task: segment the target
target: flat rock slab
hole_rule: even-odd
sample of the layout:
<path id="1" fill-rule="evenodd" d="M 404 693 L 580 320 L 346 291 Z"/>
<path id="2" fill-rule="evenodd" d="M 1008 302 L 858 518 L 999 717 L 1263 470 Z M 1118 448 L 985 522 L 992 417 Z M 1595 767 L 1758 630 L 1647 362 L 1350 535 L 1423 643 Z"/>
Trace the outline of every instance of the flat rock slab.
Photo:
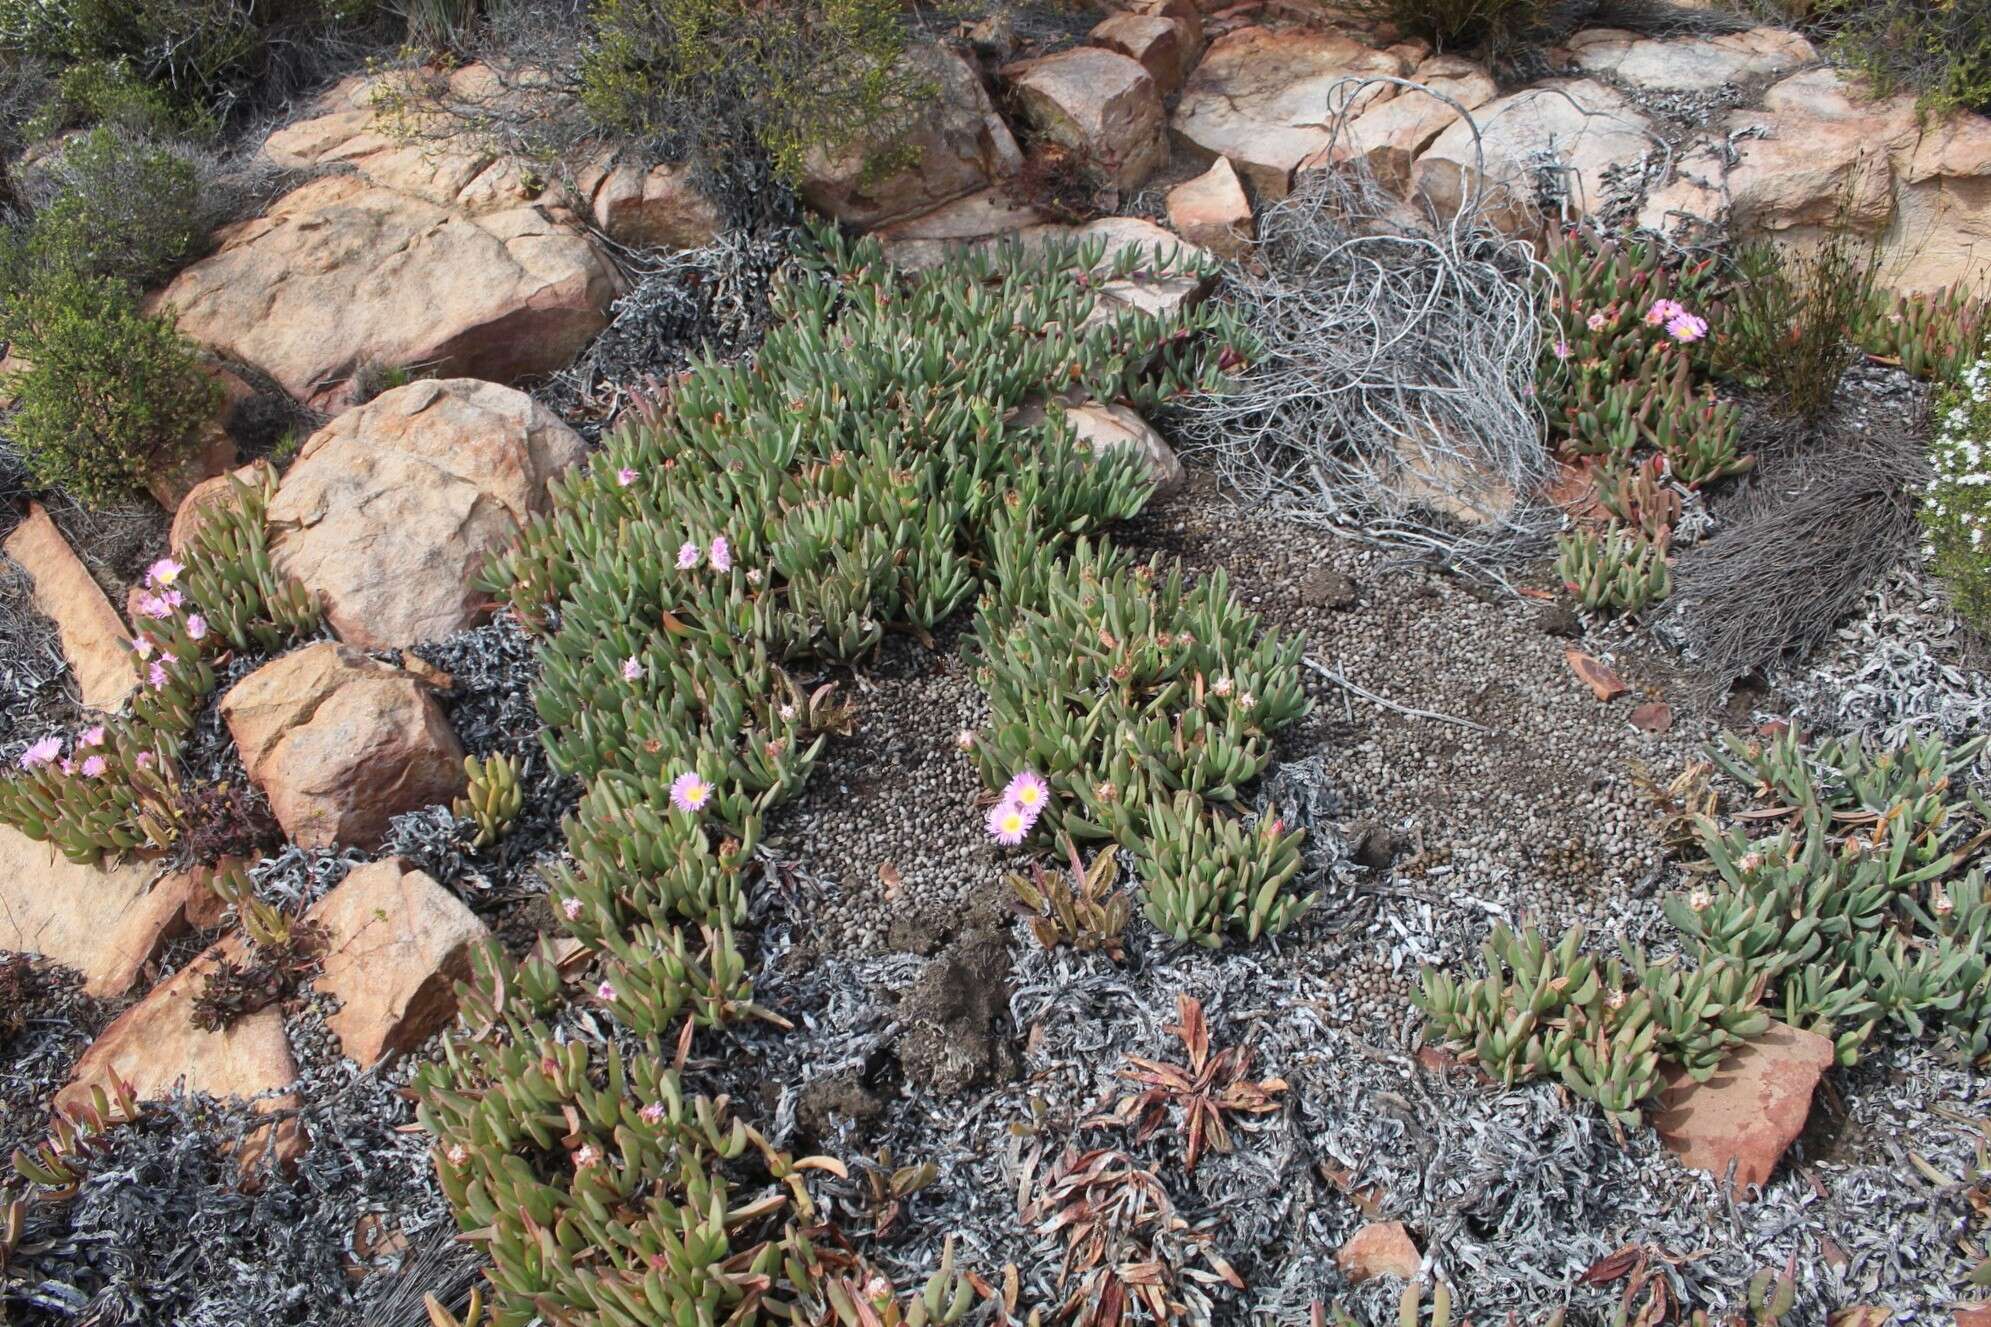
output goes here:
<path id="1" fill-rule="evenodd" d="M 138 687 L 137 673 L 130 647 L 130 634 L 116 610 L 39 503 L 30 502 L 27 515 L 0 547 L 7 557 L 19 565 L 32 582 L 34 606 L 54 622 L 63 651 L 74 672 L 83 704 L 93 709 L 114 710 Z"/>
<path id="2" fill-rule="evenodd" d="M 1722 1179 L 1734 1164 L 1736 1193 L 1765 1184 L 1785 1151 L 1800 1134 L 1809 1115 L 1814 1088 L 1835 1059 L 1831 1040 L 1775 1021 L 1764 1034 L 1732 1054 L 1708 1082 L 1697 1084 L 1680 1071 L 1670 1071 L 1654 1123 L 1664 1143 L 1689 1167 Z"/>
<path id="3" fill-rule="evenodd" d="M 157 863 L 133 858 L 108 868 L 73 864 L 54 845 L 36 841 L 10 827 L 0 825 L 0 950 L 37 953 L 82 973 L 86 993 L 100 998 L 124 995 L 165 943 L 183 930 L 190 887 L 184 874 L 163 877 Z"/>
<path id="4" fill-rule="evenodd" d="M 1350 99 L 1354 84 L 1335 90 L 1343 80 L 1407 74 L 1410 67 L 1401 54 L 1376 50 L 1336 32 L 1243 27 L 1215 39 L 1185 85 L 1171 122 L 1175 140 L 1199 160 L 1227 156 L 1262 201 L 1282 198 L 1290 191 L 1293 174 L 1303 161 L 1328 146 L 1332 136 L 1331 114 Z M 1366 88 L 1352 104 L 1356 111 L 1396 95 L 1394 85 L 1375 84 Z"/>
<path id="5" fill-rule="evenodd" d="M 1182 86 L 1200 54 L 1200 23 L 1193 26 L 1189 20 L 1163 14 L 1121 13 L 1107 18 L 1089 33 L 1091 43 L 1134 59 L 1148 72 L 1161 96 L 1171 95 Z"/>
<path id="6" fill-rule="evenodd" d="M 346 1056 L 365 1068 L 386 1056 L 413 1050 L 446 1025 L 456 1010 L 455 983 L 470 976 L 470 948 L 489 934 L 484 924 L 456 897 L 424 873 L 396 858 L 357 867 L 310 910 L 309 918 L 325 927 L 328 939 L 315 989 L 338 998 L 342 1007 L 326 1020 Z"/>
<path id="7" fill-rule="evenodd" d="M 393 815 L 450 800 L 464 790 L 463 750 L 432 694 L 414 675 L 335 642 L 319 642 L 278 658 L 245 677 L 224 695 L 219 705 L 251 779 L 264 791 L 286 835 L 301 847 L 374 846 L 384 837 Z"/>
<path id="8" fill-rule="evenodd" d="M 1799 34 L 1774 27 L 1761 27 L 1738 33 L 1670 38 L 1649 37 L 1618 29 L 1600 28 L 1577 33 L 1566 42 L 1574 64 L 1586 74 L 1608 75 L 1632 86 L 1657 91 L 1700 90 L 1739 80 L 1787 72 L 1820 58 L 1811 43 Z"/>
<path id="9" fill-rule="evenodd" d="M 547 481 L 583 457 L 583 441 L 548 409 L 515 389 L 473 379 L 417 380 L 336 417 L 305 443 L 267 509 L 277 565 L 323 599 L 328 620 L 341 639 L 367 649 L 399 648 L 447 636 L 480 621 L 490 605 L 471 583 L 490 555 L 512 545 L 528 518 L 547 509 Z"/>
<path id="10" fill-rule="evenodd" d="M 352 376 L 364 365 L 407 366 L 500 381 L 561 369 L 604 325 L 619 280 L 564 208 L 535 202 L 476 212 L 371 182 L 361 175 L 316 179 L 277 200 L 265 215 L 220 231 L 216 253 L 184 270 L 151 303 L 177 311 L 182 330 L 205 346 L 266 371 L 292 396 L 321 408 L 339 409 L 350 401 Z"/>

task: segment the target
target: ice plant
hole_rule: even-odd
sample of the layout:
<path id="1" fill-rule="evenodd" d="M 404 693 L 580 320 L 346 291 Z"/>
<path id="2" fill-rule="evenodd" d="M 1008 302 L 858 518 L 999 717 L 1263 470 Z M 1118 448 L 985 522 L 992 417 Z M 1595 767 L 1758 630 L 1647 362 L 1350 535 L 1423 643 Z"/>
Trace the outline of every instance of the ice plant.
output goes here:
<path id="1" fill-rule="evenodd" d="M 1686 310 L 1678 303 L 1670 299 L 1663 298 L 1654 302 L 1649 308 L 1645 316 L 1645 322 L 1650 326 L 1661 326 L 1675 319 L 1686 315 Z"/>
<path id="2" fill-rule="evenodd" d="M 1608 319 L 1602 310 L 1591 314 L 1586 321 L 1587 328 L 1593 332 L 1603 330 L 1608 323 Z"/>
<path id="3" fill-rule="evenodd" d="M 148 584 L 158 586 L 171 586 L 185 568 L 181 563 L 170 558 L 164 558 L 156 561 L 148 567 L 145 578 Z"/>
<path id="4" fill-rule="evenodd" d="M 638 658 L 632 655 L 622 663 L 621 674 L 626 681 L 636 681 L 644 677 L 644 670 Z"/>
<path id="5" fill-rule="evenodd" d="M 602 1001 L 607 1002 L 616 1000 L 617 992 L 612 983 L 607 980 L 602 980 L 596 988 L 596 997 Z"/>
<path id="6" fill-rule="evenodd" d="M 1572 348 L 1567 340 L 1559 338 L 1552 347 L 1552 351 L 1556 359 L 1560 361 L 1567 361 L 1573 353 Z"/>
<path id="7" fill-rule="evenodd" d="M 189 637 L 197 642 L 206 638 L 208 628 L 207 620 L 200 614 L 196 613 L 188 616 L 185 624 Z"/>
<path id="8" fill-rule="evenodd" d="M 578 918 L 583 908 L 582 901 L 576 897 L 570 896 L 563 899 L 560 905 L 562 913 L 567 920 L 571 921 Z"/>
<path id="9" fill-rule="evenodd" d="M 1675 341 L 1684 344 L 1695 342 L 1704 338 L 1708 330 L 1708 325 L 1705 319 L 1683 311 L 1674 317 L 1668 320 L 1665 326 L 1666 333 Z"/>
<path id="10" fill-rule="evenodd" d="M 91 755 L 82 762 L 80 769 L 83 776 L 87 778 L 97 778 L 103 774 L 107 765 L 105 758 L 100 755 Z"/>
<path id="11" fill-rule="evenodd" d="M 682 812 L 695 813 L 704 807 L 711 798 L 712 786 L 694 771 L 686 771 L 673 780 L 668 791 L 672 805 Z"/>
<path id="12" fill-rule="evenodd" d="M 84 747 L 101 747 L 105 741 L 106 731 L 103 725 L 99 724 L 86 729 L 77 736 L 77 745 Z"/>
<path id="13" fill-rule="evenodd" d="M 1032 821 L 1022 808 L 1011 802 L 1004 802 L 991 809 L 986 817 L 986 830 L 995 842 L 1004 846 L 1015 846 L 1023 842 L 1031 827 Z"/>
<path id="14" fill-rule="evenodd" d="M 627 487 L 633 484 L 637 477 L 637 471 L 628 467 L 622 467 L 616 471 L 616 481 L 619 487 Z"/>

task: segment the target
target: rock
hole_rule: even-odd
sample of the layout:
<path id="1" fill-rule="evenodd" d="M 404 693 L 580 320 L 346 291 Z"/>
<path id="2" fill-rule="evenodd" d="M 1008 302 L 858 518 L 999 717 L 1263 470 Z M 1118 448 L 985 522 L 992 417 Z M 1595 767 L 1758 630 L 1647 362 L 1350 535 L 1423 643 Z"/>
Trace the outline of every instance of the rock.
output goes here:
<path id="1" fill-rule="evenodd" d="M 660 165 L 645 169 L 632 161 L 600 162 L 581 173 L 577 183 L 599 228 L 613 241 L 634 248 L 693 249 L 713 242 L 725 227 L 722 209 L 693 183 L 689 166 Z"/>
<path id="2" fill-rule="evenodd" d="M 377 845 L 395 814 L 448 801 L 464 791 L 463 751 L 431 692 L 410 674 L 335 642 L 319 642 L 278 658 L 243 678 L 223 696 L 219 706 L 253 782 L 264 791 L 287 837 L 306 848 Z"/>
<path id="3" fill-rule="evenodd" d="M 1430 511 L 1469 527 L 1496 525 L 1509 521 L 1520 501 L 1509 482 L 1475 463 L 1479 450 L 1473 443 L 1448 436 L 1443 438 L 1430 436 L 1397 438 L 1395 464 L 1379 480 L 1404 503 Z"/>
<path id="4" fill-rule="evenodd" d="M 1261 201 L 1283 198 L 1290 190 L 1293 174 L 1302 162 L 1328 145 L 1330 138 L 1330 89 L 1343 79 L 1403 75 L 1410 69 L 1400 56 L 1378 51 L 1339 33 L 1298 29 L 1276 30 L 1256 26 L 1235 29 L 1213 42 L 1189 78 L 1173 116 L 1172 129 L 1177 141 L 1198 160 L 1227 156 Z M 1354 99 L 1355 111 L 1388 100 L 1397 91 L 1393 85 L 1372 85 Z M 1335 94 L 1345 101 L 1352 88 Z"/>
<path id="5" fill-rule="evenodd" d="M 233 497 L 232 479 L 252 487 L 258 487 L 275 476 L 275 470 L 267 461 L 260 458 L 231 472 L 204 480 L 188 492 L 175 510 L 169 537 L 169 547 L 176 557 L 186 550 L 208 513 L 220 508 Z"/>
<path id="6" fill-rule="evenodd" d="M 1809 1115 L 1813 1090 L 1834 1060 L 1833 1043 L 1826 1037 L 1773 1022 L 1763 1035 L 1732 1053 L 1710 1081 L 1697 1085 L 1680 1070 L 1669 1071 L 1655 1124 L 1663 1141 L 1688 1166 L 1722 1179 L 1734 1163 L 1736 1193 L 1766 1183 L 1782 1155 L 1801 1132 Z"/>
<path id="7" fill-rule="evenodd" d="M 1359 597 L 1358 588 L 1354 580 L 1345 574 L 1331 568 L 1321 567 L 1310 572 L 1301 579 L 1298 588 L 1299 601 L 1305 606 L 1338 610 L 1354 607 Z"/>
<path id="8" fill-rule="evenodd" d="M 1413 1280 L 1421 1268 L 1421 1257 L 1405 1226 L 1399 1222 L 1374 1222 L 1365 1225 L 1340 1247 L 1335 1256 L 1337 1264 L 1350 1281 L 1358 1283 L 1384 1276 Z"/>
<path id="9" fill-rule="evenodd" d="M 1670 730 L 1673 722 L 1673 715 L 1669 705 L 1661 701 L 1653 701 L 1635 706 L 1628 715 L 1629 722 L 1638 729 L 1652 733 L 1662 733 Z"/>
<path id="10" fill-rule="evenodd" d="M 118 613 L 39 503 L 29 502 L 27 514 L 0 548 L 30 578 L 35 608 L 54 622 L 62 649 L 74 673 L 83 705 L 92 709 L 113 710 L 137 687 L 137 673 L 130 647 L 130 635 Z"/>
<path id="11" fill-rule="evenodd" d="M 0 825 L 0 950 L 37 953 L 75 969 L 83 976 L 85 993 L 104 999 L 125 994 L 164 945 L 184 930 L 190 887 L 183 874 L 162 876 L 157 862 L 132 857 L 112 866 L 84 866 L 71 863 L 54 845 L 36 841 L 10 827 Z"/>
<path id="12" fill-rule="evenodd" d="M 1250 202 L 1229 159 L 1219 157 L 1206 173 L 1171 189 L 1167 196 L 1167 210 L 1171 226 L 1183 237 L 1225 258 L 1237 257 L 1248 250 L 1255 236 L 1254 220 Z"/>
<path id="13" fill-rule="evenodd" d="M 817 147 L 805 159 L 799 193 L 811 206 L 849 224 L 867 229 L 889 221 L 922 213 L 1014 174 L 1022 160 L 1013 136 L 991 102 L 978 73 L 965 59 L 937 43 L 921 43 L 909 49 L 905 58 L 914 72 L 932 85 L 935 94 L 921 102 L 916 122 L 889 142 L 861 139 L 834 153 Z M 915 153 L 917 163 L 877 180 L 871 167 L 882 150 L 901 145 Z"/>
<path id="14" fill-rule="evenodd" d="M 386 1055 L 404 1053 L 419 1046 L 447 1023 L 456 1010 L 455 983 L 470 976 L 470 948 L 489 932 L 459 899 L 424 873 L 395 857 L 356 868 L 309 911 L 309 919 L 325 927 L 328 939 L 314 989 L 335 996 L 343 1006 L 326 1020 L 346 1056 L 368 1068 Z"/>
<path id="15" fill-rule="evenodd" d="M 1991 1327 L 1991 1304 L 1965 1305 L 1958 1304 L 1952 1308 L 1955 1327 Z M 1876 1327 L 1882 1327 L 1894 1317 L 1893 1313 L 1882 1310 L 1887 1316 L 1874 1320 Z"/>
<path id="16" fill-rule="evenodd" d="M 940 242 L 944 245 L 989 240 L 1045 224 L 1048 217 L 1035 207 L 1015 200 L 999 188 L 989 188 L 947 203 L 932 211 L 883 225 L 874 232 L 887 247 L 897 250 L 911 241 Z"/>
<path id="17" fill-rule="evenodd" d="M 89 1102 L 92 1087 L 111 1089 L 113 1075 L 129 1084 L 139 1100 L 157 1100 L 181 1093 L 256 1100 L 256 1109 L 267 1112 L 295 1108 L 295 1097 L 281 1094 L 297 1080 L 297 1068 L 286 1039 L 281 1011 L 274 1006 L 244 1015 L 223 1031 L 202 1031 L 192 1020 L 193 1005 L 208 975 L 223 957 L 240 956 L 240 942 L 225 941 L 209 949 L 114 1020 L 78 1060 L 70 1083 L 56 1095 L 54 1106 L 71 1114 Z M 305 1140 L 293 1121 L 275 1127 L 278 1156 L 286 1161 L 301 1152 Z M 253 1141 L 239 1159 L 246 1170 L 260 1158 L 262 1146 Z"/>
<path id="18" fill-rule="evenodd" d="M 1166 441 L 1130 407 L 1115 403 L 1088 402 L 1071 408 L 1066 412 L 1076 439 L 1095 455 L 1109 450 L 1130 450 L 1140 457 L 1148 474 L 1156 484 L 1156 497 L 1164 496 L 1179 489 L 1186 478 L 1184 467 Z"/>
<path id="19" fill-rule="evenodd" d="M 277 199 L 264 216 L 218 231 L 216 252 L 180 273 L 149 305 L 177 310 L 181 329 L 204 346 L 268 372 L 288 393 L 321 409 L 340 409 L 350 398 L 350 379 L 363 365 L 421 365 L 442 373 L 503 381 L 562 368 L 604 325 L 619 280 L 563 208 L 539 202 L 470 211 L 347 175 L 317 179 Z"/>
<path id="20" fill-rule="evenodd" d="M 1474 113 L 1481 137 L 1476 145 L 1472 126 L 1460 119 L 1442 132 L 1412 165 L 1412 187 L 1444 214 L 1455 213 L 1467 197 L 1503 186 L 1509 195 L 1488 210 L 1490 219 L 1511 230 L 1526 229 L 1538 220 L 1537 183 L 1544 160 L 1560 162 L 1569 172 L 1566 177 L 1572 216 L 1596 213 L 1611 195 L 1604 174 L 1613 167 L 1637 164 L 1656 144 L 1646 131 L 1648 121 L 1621 93 L 1593 80 L 1548 82 L 1486 103 Z"/>
<path id="21" fill-rule="evenodd" d="M 1044 135 L 1087 158 L 1119 190 L 1130 193 L 1169 160 L 1163 106 L 1155 81 L 1138 61 L 1115 51 L 1096 47 L 1078 47 L 1005 68 L 1004 72 L 1022 118 Z"/>
<path id="22" fill-rule="evenodd" d="M 1563 598 L 1541 606 L 1534 619 L 1537 629 L 1553 637 L 1571 640 L 1580 638 L 1582 634 L 1582 624 L 1573 604 Z"/>
<path id="23" fill-rule="evenodd" d="M 546 481 L 582 458 L 585 444 L 549 410 L 515 389 L 472 379 L 415 381 L 346 412 L 306 441 L 267 509 L 276 563 L 322 597 L 328 620 L 341 639 L 367 649 L 397 648 L 444 637 L 481 621 L 489 605 L 471 583 L 489 555 L 510 546 L 529 517 L 547 508 Z"/>
<path id="24" fill-rule="evenodd" d="M 1189 24 L 1185 20 L 1159 15 L 1121 13 L 1108 18 L 1091 31 L 1089 38 L 1095 44 L 1135 60 L 1148 73 L 1161 97 L 1170 96 L 1182 86 L 1194 66 L 1199 52 Z"/>
<path id="25" fill-rule="evenodd" d="M 1565 42 L 1573 63 L 1586 74 L 1607 75 L 1629 85 L 1656 91 L 1701 90 L 1744 79 L 1782 73 L 1813 62 L 1820 58 L 1811 43 L 1799 34 L 1774 27 L 1758 27 L 1741 33 L 1657 39 L 1607 27 L 1577 33 Z"/>
<path id="26" fill-rule="evenodd" d="M 1000 257 L 1006 249 L 1027 257 L 1041 253 L 1048 243 L 1082 244 L 1092 240 L 1104 240 L 1104 250 L 1097 269 L 1099 299 L 1091 321 L 1104 321 L 1130 309 L 1161 317 L 1193 305 L 1207 294 L 1211 280 L 1181 269 L 1204 266 L 1211 258 L 1209 252 L 1147 220 L 1134 217 L 1108 217 L 1080 226 L 1048 224 L 1026 228 L 1008 236 L 971 239 L 906 239 L 887 242 L 886 255 L 896 265 L 916 272 L 940 263 L 950 254 L 973 248 Z M 1141 265 L 1125 277 L 1110 274 L 1118 255 L 1127 250 L 1137 251 Z M 1173 263 L 1173 269 L 1165 273 L 1157 270 L 1164 263 Z"/>
<path id="27" fill-rule="evenodd" d="M 1301 162 L 1302 172 L 1361 157 L 1379 182 L 1400 193 L 1409 186 L 1413 161 L 1445 130 L 1460 119 L 1460 111 L 1441 97 L 1448 97 L 1470 112 L 1494 98 L 1498 85 L 1480 65 L 1457 55 L 1438 55 L 1420 63 L 1410 76 L 1431 91 L 1405 89 L 1349 121 L 1340 139 Z"/>

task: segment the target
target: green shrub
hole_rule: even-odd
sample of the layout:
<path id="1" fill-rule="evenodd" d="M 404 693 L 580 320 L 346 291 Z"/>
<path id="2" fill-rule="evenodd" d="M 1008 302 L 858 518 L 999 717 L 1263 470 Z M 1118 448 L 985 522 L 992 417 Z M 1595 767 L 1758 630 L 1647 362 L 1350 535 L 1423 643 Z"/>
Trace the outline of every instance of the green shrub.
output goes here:
<path id="1" fill-rule="evenodd" d="M 1547 29 L 1562 7 L 1554 0 L 1355 0 L 1358 12 L 1390 21 L 1406 36 L 1423 36 L 1441 49 L 1484 48 L 1497 50 L 1510 46 L 1517 40 Z"/>
<path id="2" fill-rule="evenodd" d="M 1817 423 L 1830 407 L 1840 379 L 1860 355 L 1856 340 L 1875 303 L 1879 256 L 1877 247 L 1846 230 L 1843 207 L 1838 223 L 1821 246 L 1804 253 L 1787 252 L 1774 243 L 1758 241 L 1737 251 L 1724 333 L 1718 341 L 1724 368 L 1753 384 L 1768 387 L 1784 413 L 1808 423 Z"/>
<path id="3" fill-rule="evenodd" d="M 26 135 L 41 139 L 82 125 L 103 124 L 134 134 L 161 137 L 208 137 L 216 127 L 201 111 L 176 103 L 168 93 L 144 81 L 127 59 L 89 60 L 67 66 L 56 75 L 52 89 L 27 126 Z"/>
<path id="4" fill-rule="evenodd" d="M 1978 0 L 1823 0 L 1814 7 L 1816 24 L 1830 33 L 1829 51 L 1836 59 L 1867 76 L 1878 96 L 1904 90 L 1915 92 L 1924 111 L 1938 114 L 1959 108 L 1991 112 L 1991 7 Z"/>
<path id="5" fill-rule="evenodd" d="M 1991 634 L 1991 356 L 1966 368 L 1938 400 L 1930 452 L 1933 474 L 1921 508 L 1931 566 L 1946 581 L 1959 612 L 1980 632 Z"/>
<path id="6" fill-rule="evenodd" d="M 129 288 L 114 280 L 56 269 L 33 280 L 0 312 L 0 331 L 30 367 L 10 376 L 7 386 L 19 402 L 8 428 L 36 484 L 61 489 L 91 507 L 113 503 L 132 494 L 156 468 L 177 458 L 219 408 L 220 390 L 199 365 L 196 347 L 169 320 L 141 313 Z"/>
<path id="7" fill-rule="evenodd" d="M 88 276 L 115 278 L 142 289 L 167 278 L 204 238 L 199 180 L 192 163 L 171 151 L 104 125 L 71 142 L 47 169 L 58 191 L 36 214 L 28 244 L 36 269 L 69 271 Z"/>

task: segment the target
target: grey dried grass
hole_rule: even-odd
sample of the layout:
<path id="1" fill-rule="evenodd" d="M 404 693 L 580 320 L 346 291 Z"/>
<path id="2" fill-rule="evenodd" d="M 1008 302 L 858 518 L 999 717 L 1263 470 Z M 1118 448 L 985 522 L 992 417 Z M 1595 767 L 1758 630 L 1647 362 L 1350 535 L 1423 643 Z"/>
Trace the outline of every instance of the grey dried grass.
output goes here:
<path id="1" fill-rule="evenodd" d="M 1535 281 L 1542 272 L 1527 244 L 1503 235 L 1488 219 L 1502 201 L 1495 190 L 1475 190 L 1451 218 L 1415 211 L 1358 162 L 1302 174 L 1294 192 L 1260 214 L 1258 264 L 1230 273 L 1225 289 L 1259 342 L 1257 359 L 1229 390 L 1189 402 L 1176 424 L 1187 453 L 1204 459 L 1246 499 L 1351 537 L 1491 569 L 1540 551 L 1556 522 L 1548 509 L 1527 500 L 1548 473 L 1550 461 L 1533 392 L 1541 332 Z M 1344 108 L 1377 84 L 1452 100 L 1406 79 L 1373 79 L 1337 84 L 1329 101 Z M 1432 505 L 1473 514 L 1467 530 L 1428 513 Z M 1338 142 L 1344 115 L 1331 120 Z"/>

